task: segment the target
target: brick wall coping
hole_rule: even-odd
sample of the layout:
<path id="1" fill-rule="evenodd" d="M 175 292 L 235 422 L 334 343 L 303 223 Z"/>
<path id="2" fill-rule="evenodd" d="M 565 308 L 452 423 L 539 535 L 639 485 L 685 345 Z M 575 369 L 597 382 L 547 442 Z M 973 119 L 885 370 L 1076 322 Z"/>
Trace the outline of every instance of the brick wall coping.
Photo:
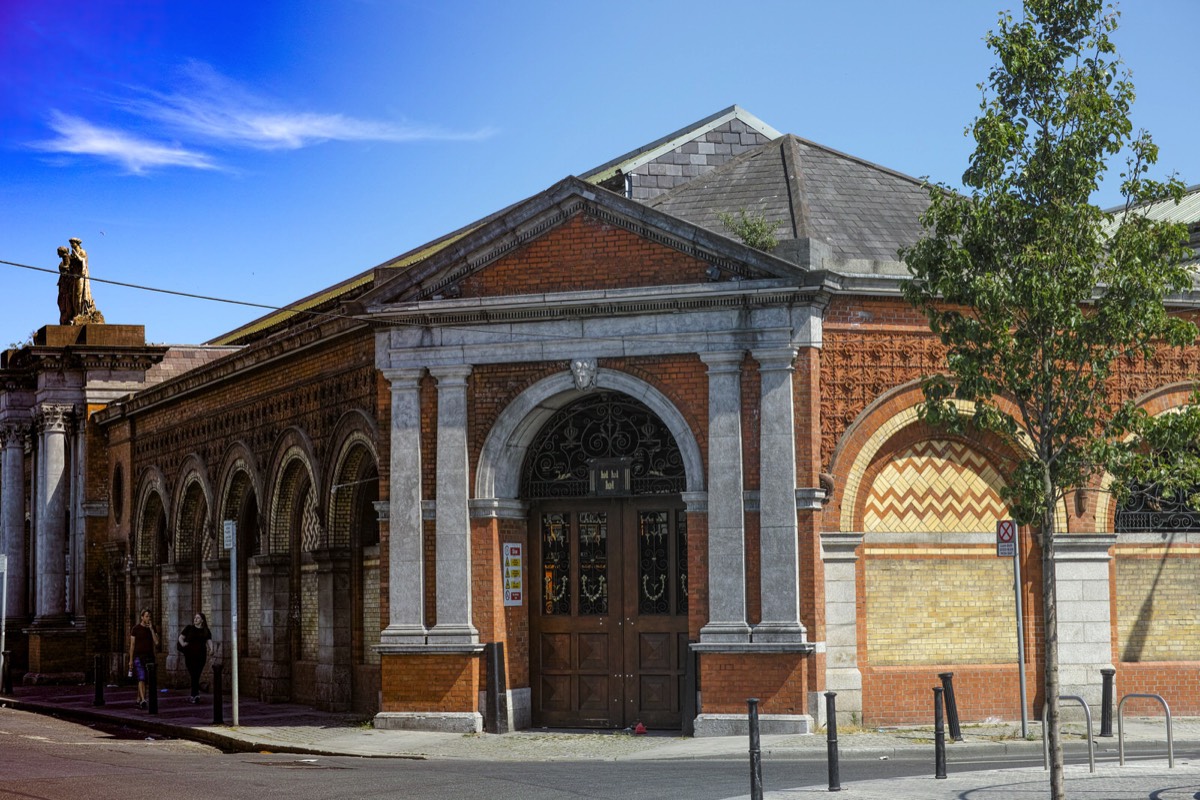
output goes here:
<path id="1" fill-rule="evenodd" d="M 955 545 L 970 544 L 989 544 L 995 542 L 995 533 L 991 531 L 940 532 L 936 531 L 924 532 L 888 532 L 866 532 L 860 533 L 865 543 L 869 545 L 904 544 L 919 544 L 936 545 L 951 544 Z"/>
<path id="2" fill-rule="evenodd" d="M 782 653 L 797 653 L 808 654 L 824 651 L 824 642 L 775 642 L 721 643 L 693 642 L 688 645 L 693 652 L 704 653 L 755 654 Z"/>
<path id="3" fill-rule="evenodd" d="M 478 654 L 484 651 L 485 643 L 454 643 L 432 644 L 381 644 L 373 645 L 374 650 L 378 653 L 386 655 L 423 655 L 446 654 Z"/>
<path id="4" fill-rule="evenodd" d="M 1187 545 L 1200 545 L 1200 531 L 1164 531 L 1162 532 L 1128 532 L 1117 534 L 1117 540 L 1116 545 L 1119 550 L 1122 545 L 1131 544 L 1143 545 L 1150 544 L 1164 546 Z"/>

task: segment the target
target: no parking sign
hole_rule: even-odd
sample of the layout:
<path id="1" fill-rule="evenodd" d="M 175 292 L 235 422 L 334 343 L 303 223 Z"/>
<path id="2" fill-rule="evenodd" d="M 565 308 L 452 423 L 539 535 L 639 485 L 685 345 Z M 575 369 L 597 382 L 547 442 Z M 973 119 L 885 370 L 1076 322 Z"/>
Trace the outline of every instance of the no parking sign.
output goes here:
<path id="1" fill-rule="evenodd" d="M 1016 553 L 1016 534 L 1017 530 L 1016 523 L 1012 520 L 998 520 L 996 528 L 996 544 L 997 550 L 996 555 L 999 557 L 1015 557 Z"/>

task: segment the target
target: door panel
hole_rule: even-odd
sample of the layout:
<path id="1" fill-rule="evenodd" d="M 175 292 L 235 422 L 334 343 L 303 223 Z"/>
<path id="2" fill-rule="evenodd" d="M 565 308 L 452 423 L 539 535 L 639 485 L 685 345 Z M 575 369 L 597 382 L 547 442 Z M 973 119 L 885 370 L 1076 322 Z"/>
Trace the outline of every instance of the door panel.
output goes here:
<path id="1" fill-rule="evenodd" d="M 534 720 L 537 725 L 580 727 L 625 727 L 640 722 L 653 727 L 678 728 L 681 724 L 679 699 L 687 626 L 686 523 L 676 498 L 651 497 L 631 499 L 556 501 L 540 504 L 531 516 L 533 579 L 537 584 L 531 604 L 531 654 Z"/>

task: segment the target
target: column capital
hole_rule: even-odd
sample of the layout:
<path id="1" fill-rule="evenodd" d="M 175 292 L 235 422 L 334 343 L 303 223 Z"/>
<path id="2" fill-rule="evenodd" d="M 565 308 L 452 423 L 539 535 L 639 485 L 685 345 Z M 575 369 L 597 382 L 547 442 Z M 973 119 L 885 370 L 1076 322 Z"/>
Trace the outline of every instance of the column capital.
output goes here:
<path id="1" fill-rule="evenodd" d="M 699 353 L 700 360 L 707 365 L 709 374 L 735 372 L 739 371 L 744 357 L 744 351 L 729 351 Z"/>
<path id="2" fill-rule="evenodd" d="M 857 549 L 863 543 L 864 537 L 861 532 L 835 532 L 829 531 L 820 533 L 821 556 L 824 563 L 839 562 L 853 562 L 857 560 Z"/>
<path id="3" fill-rule="evenodd" d="M 420 368 L 384 369 L 380 371 L 386 379 L 390 382 L 393 389 L 416 389 L 425 373 L 425 368 Z"/>
<path id="4" fill-rule="evenodd" d="M 438 382 L 439 387 L 465 384 L 466 380 L 472 371 L 472 365 L 468 364 L 458 364 L 446 366 L 430 367 L 429 372 Z"/>
<path id="5" fill-rule="evenodd" d="M 27 438 L 30 432 L 30 425 L 9 422 L 0 424 L 0 447 L 22 447 L 25 439 Z"/>
<path id="6" fill-rule="evenodd" d="M 74 414 L 74 406 L 67 404 L 44 403 L 31 410 L 35 427 L 39 432 L 66 433 Z"/>
<path id="7" fill-rule="evenodd" d="M 794 371 L 794 361 L 799 349 L 795 347 L 775 347 L 773 348 L 755 349 L 751 350 L 752 357 L 758 362 L 760 371 L 781 370 Z"/>

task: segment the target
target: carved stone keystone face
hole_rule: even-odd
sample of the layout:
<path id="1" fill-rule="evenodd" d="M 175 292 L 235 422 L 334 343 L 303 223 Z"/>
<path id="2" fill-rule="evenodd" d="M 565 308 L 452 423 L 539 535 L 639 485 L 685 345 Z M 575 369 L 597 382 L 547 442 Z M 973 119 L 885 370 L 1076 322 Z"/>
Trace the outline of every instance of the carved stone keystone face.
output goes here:
<path id="1" fill-rule="evenodd" d="M 573 359 L 570 367 L 576 388 L 581 391 L 586 391 L 596 387 L 597 367 L 597 360 L 593 358 L 582 359 Z"/>

